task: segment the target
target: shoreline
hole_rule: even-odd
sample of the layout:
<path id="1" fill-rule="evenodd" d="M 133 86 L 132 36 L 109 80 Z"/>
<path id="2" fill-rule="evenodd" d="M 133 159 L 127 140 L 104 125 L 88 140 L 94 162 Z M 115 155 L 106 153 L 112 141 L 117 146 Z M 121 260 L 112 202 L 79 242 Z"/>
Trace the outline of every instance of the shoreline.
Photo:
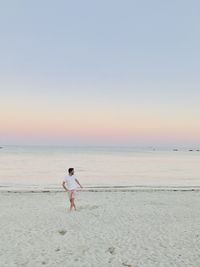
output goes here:
<path id="1" fill-rule="evenodd" d="M 95 186 L 93 187 L 85 187 L 82 189 L 77 188 L 77 192 L 129 192 L 199 192 L 200 190 L 200 186 Z M 0 186 L 0 194 L 3 193 L 62 193 L 65 191 L 64 190 L 56 188 L 45 188 L 41 189 L 41 188 L 36 189 L 20 188 L 9 188 L 6 186 Z"/>

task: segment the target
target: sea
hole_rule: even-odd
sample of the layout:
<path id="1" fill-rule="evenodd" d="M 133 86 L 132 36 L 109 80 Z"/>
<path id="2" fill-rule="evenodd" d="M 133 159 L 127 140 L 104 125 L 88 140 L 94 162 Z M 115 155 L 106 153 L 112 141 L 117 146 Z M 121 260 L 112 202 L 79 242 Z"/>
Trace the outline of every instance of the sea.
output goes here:
<path id="1" fill-rule="evenodd" d="M 197 149 L 179 148 L 181 149 L 149 147 L 79 147 L 51 146 L 3 146 L 0 150 L 0 190 L 62 190 L 62 182 L 70 167 L 75 168 L 75 174 L 85 188 L 196 188 L 200 187 L 200 151 Z"/>

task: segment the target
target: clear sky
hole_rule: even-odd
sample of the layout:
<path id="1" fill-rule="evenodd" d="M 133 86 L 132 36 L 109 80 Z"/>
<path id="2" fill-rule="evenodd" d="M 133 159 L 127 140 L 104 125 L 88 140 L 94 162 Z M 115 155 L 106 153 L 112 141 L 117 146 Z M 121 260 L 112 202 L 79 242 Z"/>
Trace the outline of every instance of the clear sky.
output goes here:
<path id="1" fill-rule="evenodd" d="M 200 1 L 171 0 L 167 1 L 153 0 L 123 0 L 80 1 L 56 0 L 8 1 L 0 2 L 0 139 L 0 145 L 9 144 L 108 145 L 157 145 L 162 144 L 185 145 L 189 144 L 200 145 Z"/>

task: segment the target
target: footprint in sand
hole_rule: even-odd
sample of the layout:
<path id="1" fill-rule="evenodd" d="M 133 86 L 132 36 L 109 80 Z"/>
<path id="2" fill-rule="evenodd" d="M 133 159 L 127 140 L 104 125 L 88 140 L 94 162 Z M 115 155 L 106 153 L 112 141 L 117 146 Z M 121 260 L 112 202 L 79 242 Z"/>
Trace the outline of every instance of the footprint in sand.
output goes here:
<path id="1" fill-rule="evenodd" d="M 113 247 L 109 247 L 107 251 L 111 254 L 114 255 L 115 253 L 115 248 Z"/>
<path id="2" fill-rule="evenodd" d="M 134 266 L 130 264 L 126 263 L 123 262 L 122 265 L 128 267 L 136 267 L 138 266 Z"/>
<path id="3" fill-rule="evenodd" d="M 60 230 L 57 232 L 61 235 L 65 235 L 67 231 L 65 230 Z"/>

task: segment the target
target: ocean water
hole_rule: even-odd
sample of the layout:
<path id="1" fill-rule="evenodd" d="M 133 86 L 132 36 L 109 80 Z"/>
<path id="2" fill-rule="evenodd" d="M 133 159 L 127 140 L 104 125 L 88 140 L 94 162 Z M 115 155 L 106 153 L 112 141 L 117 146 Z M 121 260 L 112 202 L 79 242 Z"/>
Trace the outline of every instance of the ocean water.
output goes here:
<path id="1" fill-rule="evenodd" d="M 177 186 L 200 186 L 200 152 L 183 149 L 176 151 L 169 149 L 136 148 L 130 147 L 55 147 L 5 146 L 0 151 L 0 185 L 1 189 L 14 188 L 26 188 L 30 189 L 47 188 L 61 189 L 61 183 L 69 167 L 75 167 L 75 172 L 77 177 L 85 187 L 106 186 L 136 186 L 155 187 L 160 186 L 164 187 Z"/>

